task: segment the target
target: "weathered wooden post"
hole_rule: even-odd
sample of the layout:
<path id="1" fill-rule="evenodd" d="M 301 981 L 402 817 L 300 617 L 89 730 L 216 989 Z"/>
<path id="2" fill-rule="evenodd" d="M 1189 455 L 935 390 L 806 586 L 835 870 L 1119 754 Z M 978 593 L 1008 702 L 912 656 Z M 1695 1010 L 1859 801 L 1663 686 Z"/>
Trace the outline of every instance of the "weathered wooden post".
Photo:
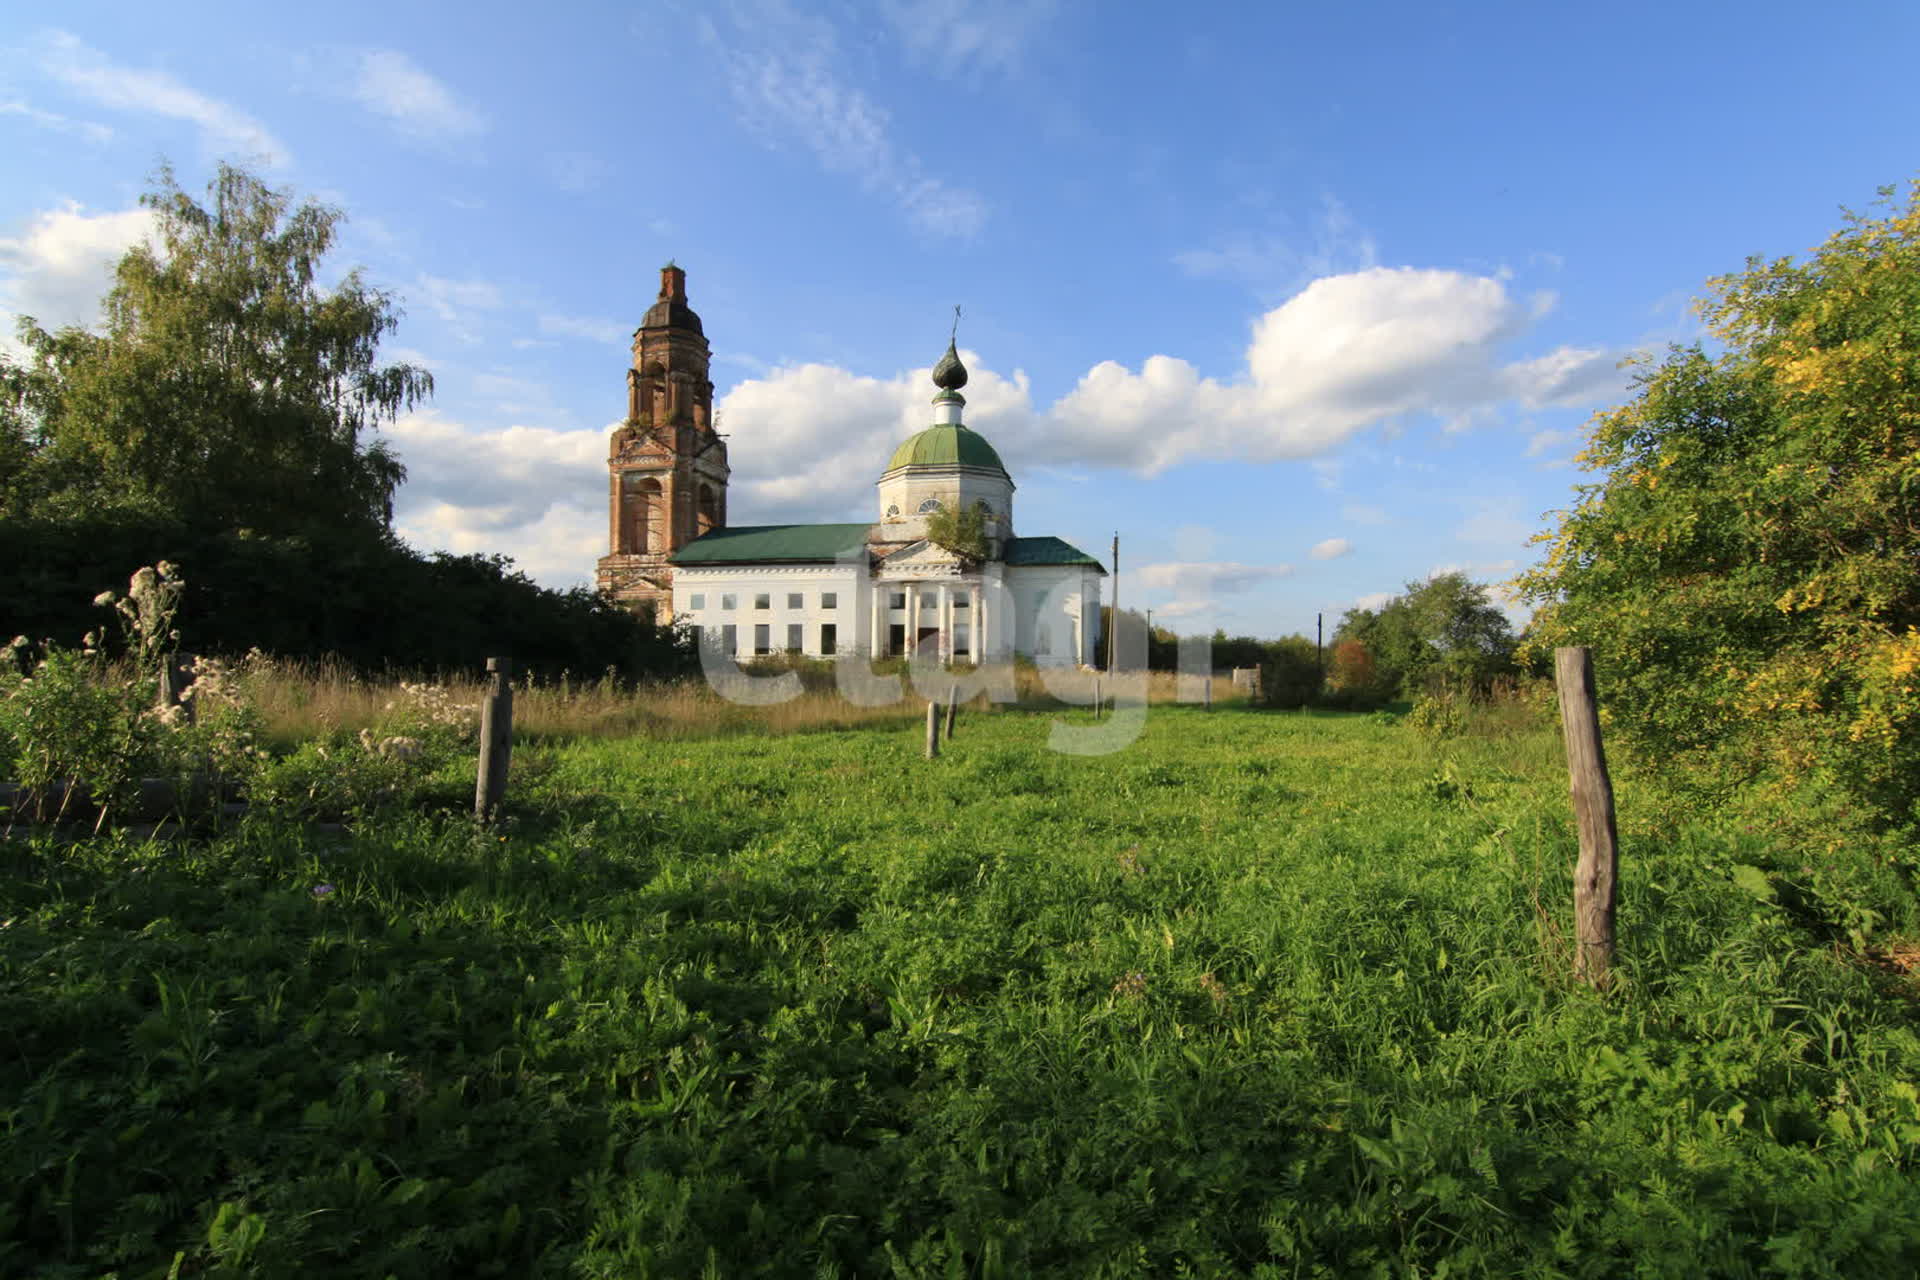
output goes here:
<path id="1" fill-rule="evenodd" d="M 185 695 L 192 680 L 196 659 L 192 654 L 175 653 L 162 656 L 157 703 L 162 708 L 179 707 L 185 720 L 189 724 L 196 722 L 196 713 L 193 701 Z"/>
<path id="2" fill-rule="evenodd" d="M 1598 989 L 1608 984 L 1615 941 L 1615 910 L 1617 879 L 1617 839 L 1613 793 L 1605 762 L 1598 719 L 1590 648 L 1564 647 L 1555 649 L 1555 677 L 1579 840 L 1579 857 L 1575 872 L 1576 975 Z"/>
<path id="3" fill-rule="evenodd" d="M 937 758 L 939 750 L 938 704 L 929 698 L 927 705 L 926 719 L 925 758 L 929 760 Z"/>
<path id="4" fill-rule="evenodd" d="M 1210 711 L 1212 703 L 1212 694 L 1213 674 L 1210 668 L 1205 677 L 1203 685 L 1203 710 Z"/>
<path id="5" fill-rule="evenodd" d="M 946 738 L 950 741 L 954 733 L 957 708 L 957 683 L 950 685 L 945 715 L 944 733 Z"/>
<path id="6" fill-rule="evenodd" d="M 478 766 L 475 799 L 475 818 L 483 823 L 492 821 L 504 799 L 508 770 L 512 732 L 512 688 L 510 680 L 511 663 L 508 658 L 495 657 L 487 659 L 488 687 L 482 705 Z"/>

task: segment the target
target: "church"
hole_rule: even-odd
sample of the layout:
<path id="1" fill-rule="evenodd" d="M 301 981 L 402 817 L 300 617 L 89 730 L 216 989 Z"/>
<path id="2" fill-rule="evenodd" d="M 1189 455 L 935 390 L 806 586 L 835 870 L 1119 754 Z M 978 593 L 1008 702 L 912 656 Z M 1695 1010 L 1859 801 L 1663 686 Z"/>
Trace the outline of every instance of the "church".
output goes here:
<path id="1" fill-rule="evenodd" d="M 967 372 L 952 341 L 933 371 L 932 422 L 899 445 L 877 475 L 876 518 L 872 523 L 738 525 L 728 522 L 728 446 L 713 425 L 710 350 L 699 318 L 687 302 L 684 270 L 671 263 L 662 268 L 659 295 L 634 335 L 625 420 L 611 435 L 609 454 L 609 553 L 598 561 L 599 590 L 658 620 L 702 627 L 740 661 L 787 652 L 813 657 L 922 655 L 975 664 L 1023 655 L 1040 665 L 1097 665 L 1104 569 L 1097 560 L 1058 537 L 1015 535 L 1014 482 L 989 440 L 962 422 Z M 927 538 L 929 516 L 966 509 L 977 512 L 985 536 L 978 555 L 959 554 Z"/>

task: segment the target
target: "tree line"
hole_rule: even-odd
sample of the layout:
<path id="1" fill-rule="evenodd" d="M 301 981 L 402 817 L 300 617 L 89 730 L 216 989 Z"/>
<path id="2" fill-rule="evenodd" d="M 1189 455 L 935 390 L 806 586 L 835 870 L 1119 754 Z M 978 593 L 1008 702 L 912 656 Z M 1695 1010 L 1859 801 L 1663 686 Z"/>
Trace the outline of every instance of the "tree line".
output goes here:
<path id="1" fill-rule="evenodd" d="M 434 379 L 423 367 L 379 361 L 379 347 L 402 317 L 395 299 L 352 270 L 329 288 L 320 283 L 344 214 L 270 188 L 245 170 L 223 165 L 199 202 L 163 166 L 141 203 L 155 214 L 155 243 L 134 246 L 119 261 L 98 328 L 71 326 L 51 333 L 28 316 L 17 327 L 25 358 L 0 357 L 0 609 L 6 631 L 67 641 L 99 622 L 88 602 L 96 589 L 121 585 L 137 566 L 171 559 L 187 579 L 184 646 L 206 652 L 266 651 L 284 657 L 333 656 L 365 669 L 468 670 L 487 655 L 511 654 L 519 671 L 663 674 L 690 668 L 685 643 L 586 590 L 554 591 L 536 585 L 502 556 L 420 554 L 392 532 L 393 498 L 407 471 L 378 428 L 431 397 Z"/>

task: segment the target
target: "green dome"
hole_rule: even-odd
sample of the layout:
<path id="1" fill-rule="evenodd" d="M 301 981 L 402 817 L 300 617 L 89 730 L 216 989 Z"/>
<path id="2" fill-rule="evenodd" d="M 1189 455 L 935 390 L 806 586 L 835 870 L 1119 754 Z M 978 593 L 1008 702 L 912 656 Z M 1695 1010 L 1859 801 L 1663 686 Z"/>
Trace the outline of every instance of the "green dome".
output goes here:
<path id="1" fill-rule="evenodd" d="M 962 425 L 936 425 L 920 432 L 900 445 L 893 455 L 883 474 L 908 466 L 962 466 L 988 469 L 1006 475 L 1006 469 L 994 448 L 983 436 Z"/>

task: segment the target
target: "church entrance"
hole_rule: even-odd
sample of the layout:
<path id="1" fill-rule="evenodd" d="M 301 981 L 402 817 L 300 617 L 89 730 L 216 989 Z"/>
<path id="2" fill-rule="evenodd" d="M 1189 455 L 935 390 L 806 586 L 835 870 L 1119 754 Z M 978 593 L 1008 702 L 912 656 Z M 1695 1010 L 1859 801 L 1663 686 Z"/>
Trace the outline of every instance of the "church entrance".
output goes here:
<path id="1" fill-rule="evenodd" d="M 915 650 L 917 654 L 923 652 L 931 656 L 938 657 L 940 628 L 923 626 L 918 629 Z"/>
<path id="2" fill-rule="evenodd" d="M 905 645 L 905 624 L 889 624 L 885 656 L 897 656 L 903 653 Z"/>

